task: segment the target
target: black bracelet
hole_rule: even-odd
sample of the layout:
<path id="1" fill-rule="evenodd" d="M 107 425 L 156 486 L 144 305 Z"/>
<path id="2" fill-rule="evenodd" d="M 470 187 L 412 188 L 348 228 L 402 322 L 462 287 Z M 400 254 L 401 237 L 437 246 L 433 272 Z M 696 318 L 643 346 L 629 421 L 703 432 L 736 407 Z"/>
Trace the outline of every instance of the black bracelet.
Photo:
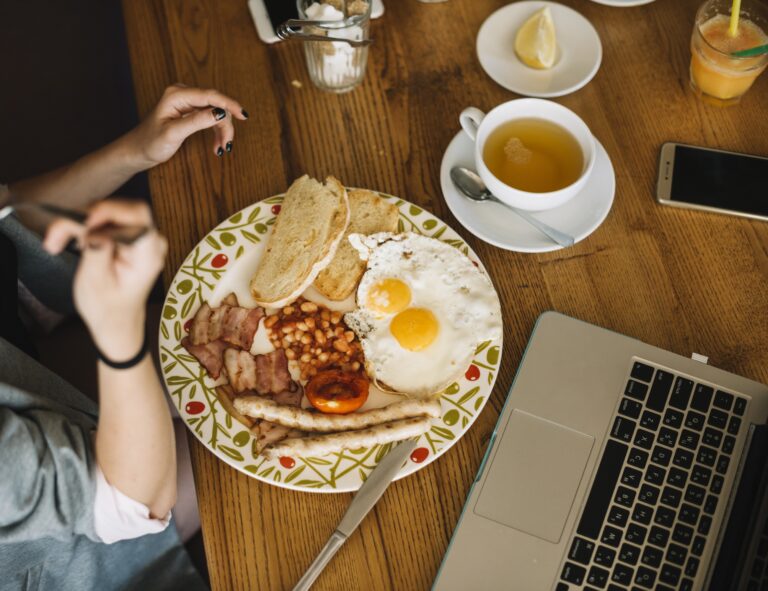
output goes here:
<path id="1" fill-rule="evenodd" d="M 107 358 L 97 347 L 97 353 L 98 359 L 110 367 L 116 369 L 129 369 L 139 364 L 148 353 L 148 339 L 146 331 L 145 331 L 142 345 L 138 353 L 133 357 L 126 361 L 117 362 Z"/>

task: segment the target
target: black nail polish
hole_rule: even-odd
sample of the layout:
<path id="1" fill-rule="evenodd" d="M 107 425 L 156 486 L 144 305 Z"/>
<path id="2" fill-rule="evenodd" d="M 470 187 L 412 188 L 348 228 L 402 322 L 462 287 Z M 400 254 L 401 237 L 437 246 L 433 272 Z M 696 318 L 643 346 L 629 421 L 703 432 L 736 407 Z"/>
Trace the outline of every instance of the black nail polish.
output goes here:
<path id="1" fill-rule="evenodd" d="M 247 119 L 249 118 L 249 114 L 248 113 L 245 109 L 241 109 L 241 114 Z"/>
<path id="2" fill-rule="evenodd" d="M 211 110 L 213 111 L 212 112 L 214 117 L 217 121 L 223 119 L 226 115 L 226 111 L 223 109 L 216 107 Z"/>
<path id="3" fill-rule="evenodd" d="M 221 157 L 224 153 L 224 151 L 222 147 L 219 147 L 216 152 L 217 156 Z"/>
<path id="4" fill-rule="evenodd" d="M 232 146 L 233 142 L 232 141 L 228 141 L 226 145 L 226 150 L 228 153 L 232 151 Z"/>

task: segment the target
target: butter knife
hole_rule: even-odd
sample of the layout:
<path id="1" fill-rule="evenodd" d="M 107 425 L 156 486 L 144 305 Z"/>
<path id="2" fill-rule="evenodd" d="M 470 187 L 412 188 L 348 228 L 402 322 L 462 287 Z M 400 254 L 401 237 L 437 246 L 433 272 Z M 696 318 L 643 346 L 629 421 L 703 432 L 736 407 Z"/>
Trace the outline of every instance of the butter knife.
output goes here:
<path id="1" fill-rule="evenodd" d="M 305 573 L 295 586 L 292 591 L 307 591 L 325 567 L 378 501 L 391 482 L 400 470 L 404 462 L 416 446 L 416 440 L 409 440 L 401 443 L 387 454 L 371 472 L 367 479 L 355 495 L 347 510 L 329 540 Z"/>

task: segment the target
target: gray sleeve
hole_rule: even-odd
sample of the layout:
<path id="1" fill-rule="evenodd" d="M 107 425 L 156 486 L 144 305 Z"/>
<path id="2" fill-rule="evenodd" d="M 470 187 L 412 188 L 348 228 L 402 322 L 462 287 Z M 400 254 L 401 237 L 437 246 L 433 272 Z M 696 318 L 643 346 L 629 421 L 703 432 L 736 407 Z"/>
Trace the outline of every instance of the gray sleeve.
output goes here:
<path id="1" fill-rule="evenodd" d="M 50 537 L 66 540 L 80 533 L 98 542 L 93 525 L 93 509 L 95 488 L 93 447 L 90 431 L 55 411 L 37 408 L 22 411 L 0 406 L 0 533 L 0 544 Z"/>
<path id="2" fill-rule="evenodd" d="M 13 242 L 17 252 L 18 266 L 18 278 L 34 296 L 48 308 L 65 315 L 73 314 L 75 310 L 72 294 L 73 277 L 77 266 L 78 257 L 66 250 L 58 255 L 51 255 L 43 249 L 41 237 L 24 226 L 14 214 L 0 219 L 0 231 Z"/>

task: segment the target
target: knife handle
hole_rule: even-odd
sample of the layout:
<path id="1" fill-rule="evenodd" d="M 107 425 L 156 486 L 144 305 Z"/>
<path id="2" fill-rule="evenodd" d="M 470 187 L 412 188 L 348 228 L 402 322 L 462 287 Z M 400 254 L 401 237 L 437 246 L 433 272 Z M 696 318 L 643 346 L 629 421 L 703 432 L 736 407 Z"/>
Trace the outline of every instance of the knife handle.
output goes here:
<path id="1" fill-rule="evenodd" d="M 292 591 L 308 591 L 312 585 L 328 563 L 348 538 L 338 531 L 334 531 L 327 543 L 301 578 L 294 587 Z"/>

